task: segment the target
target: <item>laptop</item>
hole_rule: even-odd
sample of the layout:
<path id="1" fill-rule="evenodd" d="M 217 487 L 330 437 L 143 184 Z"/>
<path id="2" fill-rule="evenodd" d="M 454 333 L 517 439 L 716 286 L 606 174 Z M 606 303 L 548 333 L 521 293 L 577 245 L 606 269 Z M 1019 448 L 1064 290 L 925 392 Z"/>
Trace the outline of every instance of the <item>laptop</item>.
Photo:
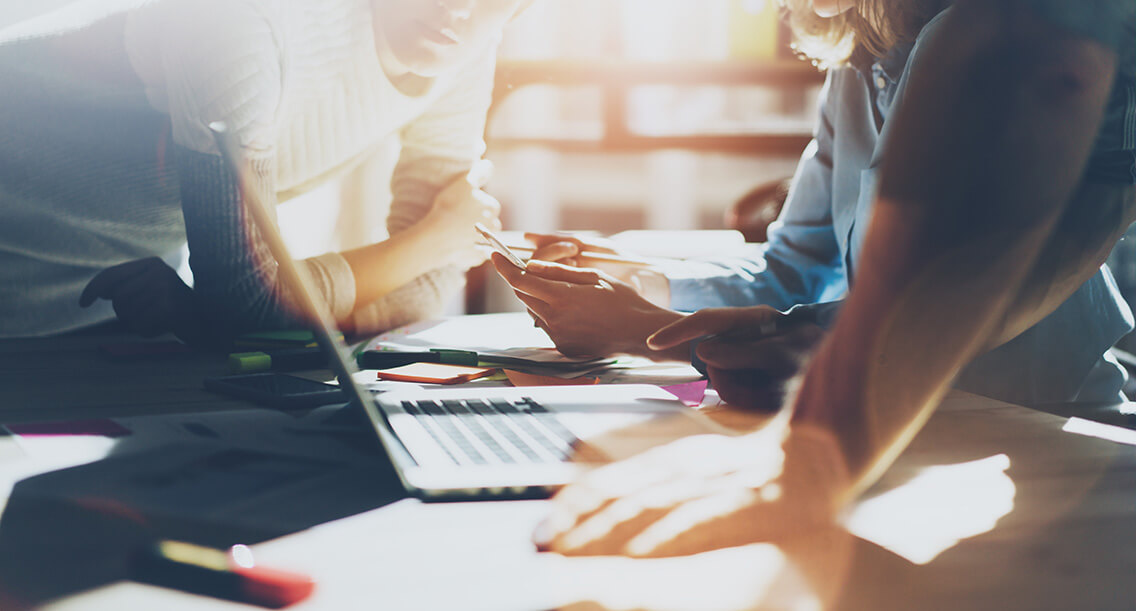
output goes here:
<path id="1" fill-rule="evenodd" d="M 350 403 L 363 413 L 409 494 L 429 499 L 544 498 L 576 477 L 581 471 L 684 436 L 706 433 L 737 434 L 721 427 L 658 387 L 646 385 L 605 385 L 533 387 L 462 387 L 439 389 L 408 388 L 373 394 L 354 380 L 357 369 L 327 307 L 302 268 L 291 257 L 274 220 L 253 189 L 235 137 L 220 123 L 210 125 L 223 156 L 236 176 L 249 217 L 278 263 L 279 280 L 310 320 L 317 343 L 326 355 Z"/>

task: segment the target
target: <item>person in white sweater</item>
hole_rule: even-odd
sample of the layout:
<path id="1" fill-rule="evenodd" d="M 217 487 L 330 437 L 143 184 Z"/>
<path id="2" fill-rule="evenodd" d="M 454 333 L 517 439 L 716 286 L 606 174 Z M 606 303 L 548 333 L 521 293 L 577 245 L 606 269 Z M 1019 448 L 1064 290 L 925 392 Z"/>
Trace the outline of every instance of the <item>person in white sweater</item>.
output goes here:
<path id="1" fill-rule="evenodd" d="M 398 133 L 402 148 L 393 176 L 388 240 L 347 252 L 326 254 L 305 261 L 345 331 L 376 332 L 434 314 L 461 285 L 465 269 L 484 260 L 475 247 L 474 221 L 496 226 L 499 204 L 466 177 L 484 153 L 483 133 L 501 31 L 526 0 L 166 0 L 108 8 L 108 0 L 92 0 L 0 31 L 0 234 L 0 337 L 49 335 L 119 318 L 140 334 L 171 331 L 193 339 L 209 328 L 214 335 L 297 324 L 296 314 L 277 290 L 275 264 L 246 220 L 233 175 L 224 165 L 207 126 L 222 120 L 237 134 L 265 201 L 278 202 L 344 174 L 370 158 L 390 134 Z M 187 242 L 193 289 L 175 275 Z"/>

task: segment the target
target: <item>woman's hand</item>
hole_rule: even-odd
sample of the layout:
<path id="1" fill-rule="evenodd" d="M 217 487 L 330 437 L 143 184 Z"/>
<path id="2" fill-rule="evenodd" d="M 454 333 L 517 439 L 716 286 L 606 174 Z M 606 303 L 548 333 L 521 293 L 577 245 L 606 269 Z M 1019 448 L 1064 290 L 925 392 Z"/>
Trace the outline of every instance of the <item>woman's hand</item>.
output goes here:
<path id="1" fill-rule="evenodd" d="M 477 246 L 480 238 L 473 225 L 479 222 L 495 232 L 501 229 L 499 202 L 480 188 L 488 181 L 488 171 L 479 171 L 479 165 L 467 175 L 451 182 L 438 193 L 430 210 L 420 223 L 420 229 L 428 233 L 435 239 L 431 241 L 437 244 L 438 252 L 444 259 L 439 265 L 450 263 L 461 265 L 467 268 L 474 267 L 486 261 L 486 250 Z"/>
<path id="2" fill-rule="evenodd" d="M 493 262 L 499 274 L 511 285 L 519 299 L 527 305 L 538 327 L 546 331 L 563 354 L 575 357 L 604 356 L 617 353 L 652 354 L 645 345 L 647 335 L 683 316 L 678 313 L 658 307 L 644 299 L 629 285 L 599 270 L 577 268 L 541 261 L 529 261 L 525 270 L 519 269 L 495 252 Z M 685 355 L 668 355 L 666 357 L 684 359 Z"/>
<path id="3" fill-rule="evenodd" d="M 800 371 L 808 356 L 824 336 L 824 330 L 815 324 L 796 321 L 767 305 L 739 308 L 710 308 L 698 311 L 658 331 L 646 340 L 651 349 L 664 350 L 704 337 L 695 350 L 696 355 L 706 364 L 711 383 L 723 400 L 734 406 L 773 410 L 782 406 L 788 381 Z"/>
<path id="4" fill-rule="evenodd" d="M 775 541 L 831 524 L 838 508 L 835 503 L 847 486 L 847 475 L 832 437 L 809 431 L 791 431 L 783 445 L 776 424 L 768 429 L 744 436 L 702 435 L 685 438 L 591 471 L 553 497 L 551 513 L 533 534 L 538 549 L 570 555 L 624 555 L 642 557 L 685 555 L 762 541 Z"/>
<path id="5" fill-rule="evenodd" d="M 620 280 L 630 284 L 633 274 L 642 267 L 638 265 L 603 261 L 588 260 L 585 253 L 595 253 L 619 255 L 627 254 L 619 251 L 606 238 L 585 237 L 564 233 L 551 234 L 531 233 L 526 232 L 523 237 L 536 246 L 531 259 L 554 262 L 573 267 L 588 267 L 599 269 Z"/>
<path id="6" fill-rule="evenodd" d="M 602 238 L 586 237 L 565 233 L 546 234 L 528 232 L 524 234 L 525 239 L 533 243 L 536 249 L 533 254 L 532 258 L 574 266 L 578 265 L 578 254 L 586 252 L 595 252 L 607 254 L 618 254 L 617 250 L 610 244 L 610 240 Z"/>

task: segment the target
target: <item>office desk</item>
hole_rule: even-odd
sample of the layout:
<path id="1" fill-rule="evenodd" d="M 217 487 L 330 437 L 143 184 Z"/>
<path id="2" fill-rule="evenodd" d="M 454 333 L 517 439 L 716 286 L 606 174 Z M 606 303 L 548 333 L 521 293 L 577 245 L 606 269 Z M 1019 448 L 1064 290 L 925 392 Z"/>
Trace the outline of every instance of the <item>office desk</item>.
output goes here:
<path id="1" fill-rule="evenodd" d="M 954 392 L 876 488 L 844 519 L 848 529 L 817 533 L 781 545 L 754 544 L 685 558 L 637 561 L 612 558 L 567 558 L 534 552 L 527 537 L 545 509 L 542 501 L 428 504 L 406 499 L 253 546 L 261 563 L 310 573 L 319 583 L 314 597 L 292 609 L 688 609 L 813 608 L 818 605 L 841 609 L 1133 609 L 1136 602 L 1136 447 L 1067 431 L 1067 418 Z M 176 366 L 154 362 L 129 367 L 100 361 L 95 348 L 102 338 L 82 335 L 76 338 L 0 342 L 5 387 L 0 394 L 0 418 L 32 419 L 37 409 L 50 416 L 112 416 L 233 407 L 198 389 L 201 376 L 223 371 L 221 357 L 187 358 Z M 128 582 L 118 582 L 55 601 L 49 609 L 233 609 L 249 607 Z M 35 547 L 1 553 L 37 554 Z M 376 487 L 390 483 L 376 477 Z"/>

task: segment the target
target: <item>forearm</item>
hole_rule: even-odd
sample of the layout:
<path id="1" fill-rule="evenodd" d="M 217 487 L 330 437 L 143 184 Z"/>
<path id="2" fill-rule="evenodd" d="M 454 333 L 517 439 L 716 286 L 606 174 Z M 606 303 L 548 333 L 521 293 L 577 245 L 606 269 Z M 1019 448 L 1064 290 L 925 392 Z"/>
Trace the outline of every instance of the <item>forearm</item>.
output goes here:
<path id="1" fill-rule="evenodd" d="M 1052 313 L 1098 272 L 1114 246 L 1136 217 L 1136 191 L 1132 185 L 1082 181 L 1057 225 L 1059 229 L 1050 237 L 1035 264 L 1022 284 L 998 328 L 992 332 L 986 348 L 992 349 L 1016 337 Z"/>
<path id="2" fill-rule="evenodd" d="M 960 2 L 935 39 L 925 45 L 893 128 L 875 213 L 863 248 L 857 281 L 833 332 L 820 349 L 803 380 L 792 417 L 797 424 L 822 426 L 838 435 L 856 492 L 875 478 L 905 446 L 927 418 L 960 368 L 1005 328 L 1008 313 L 1081 176 L 1111 84 L 1115 55 L 1094 43 L 1070 37 L 1032 17 L 1028 10 L 1000 2 Z"/>
<path id="3" fill-rule="evenodd" d="M 463 270 L 455 266 L 447 266 L 436 269 L 416 278 L 375 301 L 356 308 L 351 318 L 351 325 L 355 333 L 366 335 L 378 333 L 420 320 L 442 316 L 447 300 L 457 295 L 464 284 L 465 276 Z"/>
<path id="4" fill-rule="evenodd" d="M 356 286 L 356 309 L 377 301 L 417 278 L 444 265 L 449 251 L 444 243 L 445 237 L 433 233 L 429 226 L 420 222 L 381 242 L 342 253 L 351 268 Z"/>
<path id="5" fill-rule="evenodd" d="M 854 494 L 876 479 L 913 438 L 950 386 L 956 373 L 988 344 L 990 335 L 1001 323 L 1019 285 L 1046 236 L 1046 230 L 990 235 L 981 241 L 960 242 L 953 248 L 928 249 L 923 247 L 935 224 L 918 222 L 903 215 L 894 203 L 880 201 L 861 259 L 863 267 L 835 325 L 808 366 L 795 399 L 791 427 L 814 427 L 828 431 L 837 439 L 849 474 L 847 494 Z"/>
<path id="6" fill-rule="evenodd" d="M 179 146 L 175 150 L 191 265 L 194 277 L 194 297 L 203 316 L 218 328 L 217 333 L 233 333 L 253 329 L 291 326 L 299 320 L 295 312 L 281 296 L 278 288 L 276 262 L 268 253 L 248 220 L 233 176 L 219 156 L 201 153 Z M 260 174 L 271 175 L 271 170 L 265 168 Z"/>

